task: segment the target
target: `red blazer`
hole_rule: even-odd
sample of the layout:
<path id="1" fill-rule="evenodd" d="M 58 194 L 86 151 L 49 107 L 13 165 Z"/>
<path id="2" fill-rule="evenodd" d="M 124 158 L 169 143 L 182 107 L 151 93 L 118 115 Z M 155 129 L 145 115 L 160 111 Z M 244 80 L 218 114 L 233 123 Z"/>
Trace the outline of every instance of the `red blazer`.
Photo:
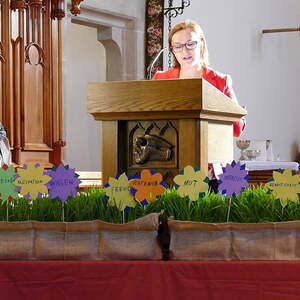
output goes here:
<path id="1" fill-rule="evenodd" d="M 235 95 L 232 88 L 232 81 L 230 76 L 225 74 L 220 73 L 209 68 L 205 68 L 203 75 L 203 78 L 222 92 L 232 100 L 237 102 Z M 179 78 L 180 71 L 180 67 L 174 67 L 166 71 L 159 71 L 155 73 L 152 79 L 154 80 L 167 79 L 174 79 Z M 245 128 L 245 119 L 243 118 L 238 122 L 233 122 L 233 135 L 238 138 L 242 133 Z"/>

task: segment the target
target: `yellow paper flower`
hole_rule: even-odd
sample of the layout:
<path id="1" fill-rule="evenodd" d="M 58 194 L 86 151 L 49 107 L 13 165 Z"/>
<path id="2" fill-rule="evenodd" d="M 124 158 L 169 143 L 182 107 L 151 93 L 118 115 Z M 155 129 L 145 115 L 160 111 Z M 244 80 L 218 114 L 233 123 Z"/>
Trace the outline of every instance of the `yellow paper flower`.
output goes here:
<path id="1" fill-rule="evenodd" d="M 19 176 L 14 183 L 20 190 L 20 194 L 28 197 L 30 194 L 31 199 L 37 199 L 39 193 L 43 194 L 47 194 L 48 192 L 47 186 L 45 184 L 51 180 L 51 176 L 44 175 L 44 168 L 38 164 L 32 163 L 28 163 L 25 167 L 17 169 L 17 173 Z"/>
<path id="2" fill-rule="evenodd" d="M 208 191 L 207 176 L 201 171 L 195 171 L 193 167 L 191 166 L 186 166 L 183 171 L 183 174 L 180 174 L 175 177 L 174 178 L 174 182 L 179 186 L 178 189 L 178 193 L 181 197 L 185 197 L 188 196 L 191 201 L 194 201 L 198 199 L 200 193 L 204 193 Z"/>
<path id="3" fill-rule="evenodd" d="M 280 200 L 282 207 L 286 207 L 288 200 L 290 200 L 294 202 L 299 202 L 299 198 L 298 193 L 300 193 L 300 176 L 299 174 L 293 175 L 292 170 L 290 169 L 285 169 L 283 173 L 275 171 L 273 171 L 273 177 L 274 181 L 272 181 L 266 184 L 266 185 L 272 192 L 275 197 Z"/>
<path id="4" fill-rule="evenodd" d="M 121 211 L 123 211 L 126 207 L 135 207 L 136 203 L 130 191 L 129 182 L 128 178 L 125 173 L 122 173 L 117 179 L 115 178 L 110 177 L 108 186 L 104 188 L 106 195 L 109 197 L 108 202 L 111 206 L 115 206 Z"/>

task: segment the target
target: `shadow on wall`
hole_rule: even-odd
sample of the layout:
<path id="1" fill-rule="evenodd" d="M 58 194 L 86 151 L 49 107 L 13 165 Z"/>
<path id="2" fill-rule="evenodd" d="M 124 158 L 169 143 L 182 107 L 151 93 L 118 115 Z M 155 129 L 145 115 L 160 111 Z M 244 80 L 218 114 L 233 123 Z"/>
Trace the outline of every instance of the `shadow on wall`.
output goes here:
<path id="1" fill-rule="evenodd" d="M 295 161 L 298 161 L 296 162 L 300 163 L 300 152 L 298 143 L 295 141 L 294 141 L 291 148 L 291 157 L 293 157 Z"/>

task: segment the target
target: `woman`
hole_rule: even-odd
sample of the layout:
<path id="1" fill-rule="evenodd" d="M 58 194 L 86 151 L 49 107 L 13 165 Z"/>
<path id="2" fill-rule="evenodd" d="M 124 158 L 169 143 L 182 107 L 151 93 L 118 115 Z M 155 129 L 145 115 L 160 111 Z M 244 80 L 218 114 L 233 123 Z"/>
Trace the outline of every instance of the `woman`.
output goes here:
<path id="1" fill-rule="evenodd" d="M 152 79 L 172 79 L 177 78 L 181 79 L 192 78 L 203 78 L 222 92 L 232 100 L 237 102 L 235 94 L 232 88 L 231 76 L 219 73 L 208 67 L 208 51 L 207 46 L 203 32 L 200 26 L 196 23 L 190 20 L 186 20 L 174 26 L 170 33 L 168 41 L 169 43 L 169 48 L 173 56 L 174 67 L 167 71 L 163 72 L 157 72 Z M 245 127 L 245 119 L 243 118 L 238 122 L 233 122 L 233 135 L 238 138 L 242 133 Z"/>

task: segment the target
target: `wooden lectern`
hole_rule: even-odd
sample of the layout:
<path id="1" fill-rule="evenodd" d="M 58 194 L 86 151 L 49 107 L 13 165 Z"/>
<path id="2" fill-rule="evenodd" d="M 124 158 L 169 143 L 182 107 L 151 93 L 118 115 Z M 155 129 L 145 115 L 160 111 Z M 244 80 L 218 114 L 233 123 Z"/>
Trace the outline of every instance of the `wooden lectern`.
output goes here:
<path id="1" fill-rule="evenodd" d="M 174 79 L 172 80 L 132 81 L 94 83 L 88 84 L 88 99 L 87 110 L 94 116 L 95 120 L 102 120 L 102 182 L 107 184 L 109 176 L 113 177 L 118 173 L 125 172 L 129 174 L 133 174 L 144 169 L 153 169 L 162 173 L 168 181 L 187 165 L 198 167 L 207 172 L 208 162 L 231 162 L 233 158 L 233 121 L 237 121 L 248 112 L 206 81 L 201 79 L 186 79 L 182 80 Z"/>

